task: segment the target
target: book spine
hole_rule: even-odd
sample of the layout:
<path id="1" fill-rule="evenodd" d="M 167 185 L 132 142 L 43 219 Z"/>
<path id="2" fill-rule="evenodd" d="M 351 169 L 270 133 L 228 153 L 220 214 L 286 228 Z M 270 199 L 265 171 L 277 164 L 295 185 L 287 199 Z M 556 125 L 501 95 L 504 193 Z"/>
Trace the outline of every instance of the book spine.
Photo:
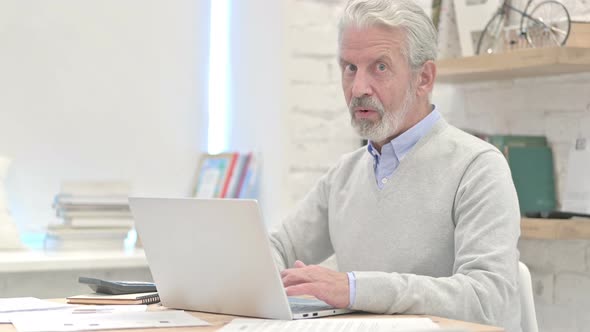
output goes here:
<path id="1" fill-rule="evenodd" d="M 248 167 L 243 184 L 240 190 L 239 198 L 246 198 L 253 199 L 257 198 L 257 174 L 259 171 L 259 162 L 254 155 L 252 155 L 249 162 Z"/>
<path id="2" fill-rule="evenodd" d="M 244 164 L 242 165 L 241 172 L 239 176 L 237 185 L 233 194 L 233 198 L 240 198 L 240 194 L 242 190 L 246 176 L 247 173 L 250 166 L 250 163 L 252 158 L 252 154 L 250 151 L 245 157 Z"/>
<path id="3" fill-rule="evenodd" d="M 226 173 L 225 181 L 224 182 L 220 196 L 221 198 L 225 198 L 227 195 L 228 190 L 235 167 L 237 158 L 238 157 L 238 153 L 234 153 L 231 159 L 230 164 Z"/>
<path id="4" fill-rule="evenodd" d="M 77 217 L 73 218 L 64 218 L 64 223 L 72 228 L 128 228 L 132 228 L 134 225 L 134 220 L 131 218 L 94 218 Z"/>
<path id="5" fill-rule="evenodd" d="M 231 174 L 231 179 L 229 183 L 228 189 L 225 196 L 227 198 L 234 198 L 237 185 L 238 185 L 240 174 L 245 162 L 246 156 L 246 155 L 239 153 L 238 154 L 232 175 Z"/>

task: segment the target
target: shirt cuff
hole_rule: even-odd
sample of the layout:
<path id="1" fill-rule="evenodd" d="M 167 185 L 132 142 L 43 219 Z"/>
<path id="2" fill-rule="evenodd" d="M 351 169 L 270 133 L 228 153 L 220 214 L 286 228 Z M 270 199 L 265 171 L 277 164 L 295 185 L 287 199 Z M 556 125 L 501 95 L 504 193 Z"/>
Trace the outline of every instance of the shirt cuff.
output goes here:
<path id="1" fill-rule="evenodd" d="M 354 273 L 355 272 L 347 272 L 348 279 L 349 283 L 349 302 L 348 309 L 352 308 L 355 300 L 356 292 L 356 279 Z"/>

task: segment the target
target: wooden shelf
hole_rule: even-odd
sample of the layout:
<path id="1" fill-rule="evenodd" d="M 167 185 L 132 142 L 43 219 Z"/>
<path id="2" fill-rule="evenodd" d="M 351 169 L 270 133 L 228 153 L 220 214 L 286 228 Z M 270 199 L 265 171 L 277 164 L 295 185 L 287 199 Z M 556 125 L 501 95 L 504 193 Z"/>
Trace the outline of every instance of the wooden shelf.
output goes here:
<path id="1" fill-rule="evenodd" d="M 590 71 L 590 48 L 560 47 L 553 47 L 549 48 L 538 48 L 522 49 L 504 53 L 442 60 L 437 61 L 437 82 L 456 83 L 491 80 L 500 80 L 529 77 L 552 75 Z"/>
<path id="2" fill-rule="evenodd" d="M 528 239 L 539 239 L 562 240 L 590 239 L 590 220 L 586 219 L 541 219 L 523 218 L 521 221 L 521 238 Z"/>

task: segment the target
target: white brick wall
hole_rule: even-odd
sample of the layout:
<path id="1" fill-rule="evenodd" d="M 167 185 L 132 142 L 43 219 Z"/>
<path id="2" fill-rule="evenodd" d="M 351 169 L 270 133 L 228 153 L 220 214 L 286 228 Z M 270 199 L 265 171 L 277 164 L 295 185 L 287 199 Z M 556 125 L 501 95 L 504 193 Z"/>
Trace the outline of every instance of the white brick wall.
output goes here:
<path id="1" fill-rule="evenodd" d="M 337 18 L 342 4 L 341 0 L 287 0 L 286 17 L 287 42 L 286 77 L 286 122 L 288 137 L 286 145 L 285 188 L 282 199 L 284 207 L 290 208 L 305 195 L 313 184 L 340 155 L 357 148 L 361 142 L 350 126 L 349 117 L 341 90 L 339 69 L 336 62 Z M 569 146 L 578 135 L 590 133 L 590 73 L 454 85 L 437 85 L 432 97 L 447 120 L 455 126 L 489 133 L 546 135 L 553 149 L 555 160 L 558 198 L 563 191 Z M 590 241 L 548 241 L 520 240 L 521 258 L 531 269 L 540 331 L 590 331 Z"/>
<path id="2" fill-rule="evenodd" d="M 521 258 L 527 265 L 530 269 L 538 271 L 557 271 L 580 272 L 585 272 L 588 268 L 586 262 L 586 249 L 590 248 L 589 243 L 585 240 L 554 241 L 552 240 L 526 240 L 522 239 L 519 245 L 521 252 Z"/>
<path id="3" fill-rule="evenodd" d="M 360 144 L 360 140 L 350 128 L 350 120 L 340 85 L 340 72 L 337 60 L 337 20 L 341 7 L 341 1 L 288 0 L 286 14 L 287 36 L 286 83 L 286 119 L 288 136 L 285 156 L 288 160 L 286 172 L 285 192 L 282 205 L 290 209 L 305 195 L 317 180 L 342 154 L 357 148 Z"/>

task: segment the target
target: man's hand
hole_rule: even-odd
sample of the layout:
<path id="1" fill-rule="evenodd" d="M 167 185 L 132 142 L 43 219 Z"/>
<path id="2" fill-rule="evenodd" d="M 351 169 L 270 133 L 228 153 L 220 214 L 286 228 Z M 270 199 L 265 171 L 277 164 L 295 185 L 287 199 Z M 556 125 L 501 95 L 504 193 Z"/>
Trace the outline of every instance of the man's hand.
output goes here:
<path id="1" fill-rule="evenodd" d="M 347 274 L 342 272 L 338 272 L 316 265 L 306 265 L 300 261 L 296 261 L 293 268 L 285 270 L 281 272 L 282 281 L 288 296 L 307 295 L 311 295 L 337 308 L 346 308 L 349 304 L 349 283 Z"/>

